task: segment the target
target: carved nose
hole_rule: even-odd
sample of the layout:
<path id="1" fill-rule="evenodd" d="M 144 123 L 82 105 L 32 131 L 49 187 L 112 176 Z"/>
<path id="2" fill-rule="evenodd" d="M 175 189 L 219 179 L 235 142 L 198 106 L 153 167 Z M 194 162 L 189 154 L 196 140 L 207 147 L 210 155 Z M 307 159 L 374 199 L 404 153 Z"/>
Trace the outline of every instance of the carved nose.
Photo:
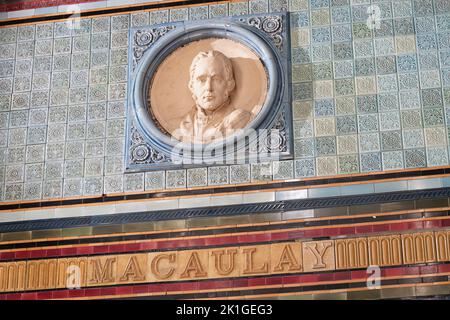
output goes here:
<path id="1" fill-rule="evenodd" d="M 209 78 L 207 78 L 206 83 L 206 89 L 209 91 L 211 91 L 212 87 L 211 86 L 211 79 Z"/>

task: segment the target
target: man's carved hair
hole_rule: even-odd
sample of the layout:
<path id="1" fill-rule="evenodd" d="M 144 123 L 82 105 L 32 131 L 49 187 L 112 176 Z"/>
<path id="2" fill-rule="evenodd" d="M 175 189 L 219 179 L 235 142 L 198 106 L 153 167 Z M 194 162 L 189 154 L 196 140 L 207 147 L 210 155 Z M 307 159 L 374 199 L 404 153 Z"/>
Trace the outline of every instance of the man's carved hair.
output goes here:
<path id="1" fill-rule="evenodd" d="M 191 88 L 196 67 L 198 63 L 201 59 L 208 58 L 212 57 L 220 60 L 224 68 L 227 84 L 228 82 L 228 94 L 233 90 L 235 86 L 235 82 L 234 77 L 232 64 L 229 58 L 225 56 L 222 52 L 214 50 L 210 50 L 206 52 L 201 52 L 196 55 L 193 60 L 190 67 L 190 79 L 189 88 Z"/>

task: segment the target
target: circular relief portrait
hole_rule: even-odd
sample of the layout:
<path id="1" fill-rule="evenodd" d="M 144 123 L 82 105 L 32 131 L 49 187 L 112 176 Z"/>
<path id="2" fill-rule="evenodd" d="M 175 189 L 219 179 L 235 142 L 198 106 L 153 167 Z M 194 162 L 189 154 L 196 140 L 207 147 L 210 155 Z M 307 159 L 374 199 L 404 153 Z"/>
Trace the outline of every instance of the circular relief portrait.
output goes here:
<path id="1" fill-rule="evenodd" d="M 148 105 L 152 118 L 162 132 L 180 141 L 191 143 L 208 143 L 229 137 L 234 131 L 246 128 L 258 114 L 265 102 L 268 90 L 268 81 L 267 70 L 256 53 L 242 43 L 230 39 L 218 38 L 207 38 L 190 42 L 175 50 L 160 63 L 151 80 L 148 92 Z"/>

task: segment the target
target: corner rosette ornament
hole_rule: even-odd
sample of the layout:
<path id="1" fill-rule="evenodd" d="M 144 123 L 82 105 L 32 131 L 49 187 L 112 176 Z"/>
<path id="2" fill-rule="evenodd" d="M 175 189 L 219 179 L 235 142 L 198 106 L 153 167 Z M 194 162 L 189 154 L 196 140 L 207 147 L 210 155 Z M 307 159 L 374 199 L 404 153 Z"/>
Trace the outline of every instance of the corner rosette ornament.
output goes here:
<path id="1" fill-rule="evenodd" d="M 265 32 L 270 33 L 274 33 L 281 29 L 281 22 L 279 17 L 268 17 L 262 21 L 262 28 Z"/>
<path id="2" fill-rule="evenodd" d="M 150 154 L 150 150 L 148 148 L 145 144 L 141 144 L 136 146 L 132 149 L 132 156 L 135 161 L 140 162 L 147 160 Z"/>
<path id="3" fill-rule="evenodd" d="M 282 52 L 283 47 L 283 43 L 282 30 L 283 32 L 282 18 L 279 16 L 265 16 L 263 17 L 252 17 L 247 20 L 248 25 L 252 26 L 264 32 L 269 35 L 272 39 L 276 47 Z"/>
<path id="4" fill-rule="evenodd" d="M 135 43 L 140 46 L 147 46 L 151 44 L 154 38 L 153 34 L 150 31 L 138 30 L 135 35 Z"/>

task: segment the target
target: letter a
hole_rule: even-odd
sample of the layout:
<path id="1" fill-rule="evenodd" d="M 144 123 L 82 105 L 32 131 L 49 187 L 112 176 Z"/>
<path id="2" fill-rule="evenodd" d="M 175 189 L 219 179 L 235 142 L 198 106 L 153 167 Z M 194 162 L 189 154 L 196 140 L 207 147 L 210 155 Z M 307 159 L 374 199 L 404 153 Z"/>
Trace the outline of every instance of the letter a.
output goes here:
<path id="1" fill-rule="evenodd" d="M 274 268 L 274 271 L 278 272 L 282 271 L 286 271 L 285 270 L 286 265 L 288 271 L 300 270 L 301 268 L 296 259 L 295 258 L 294 254 L 290 245 L 289 244 L 285 246 L 284 247 L 280 257 L 279 262 Z"/>
<path id="2" fill-rule="evenodd" d="M 132 256 L 129 261 L 125 269 L 121 278 L 120 277 L 120 281 L 130 281 L 130 276 L 132 279 L 132 281 L 141 281 L 145 279 L 145 277 L 142 272 L 139 266 L 136 256 Z"/>
<path id="3" fill-rule="evenodd" d="M 203 268 L 197 252 L 192 252 L 191 256 L 190 256 L 185 268 L 184 272 L 179 276 L 182 278 L 191 278 L 190 273 L 194 271 L 194 277 L 203 277 L 207 275 Z"/>

